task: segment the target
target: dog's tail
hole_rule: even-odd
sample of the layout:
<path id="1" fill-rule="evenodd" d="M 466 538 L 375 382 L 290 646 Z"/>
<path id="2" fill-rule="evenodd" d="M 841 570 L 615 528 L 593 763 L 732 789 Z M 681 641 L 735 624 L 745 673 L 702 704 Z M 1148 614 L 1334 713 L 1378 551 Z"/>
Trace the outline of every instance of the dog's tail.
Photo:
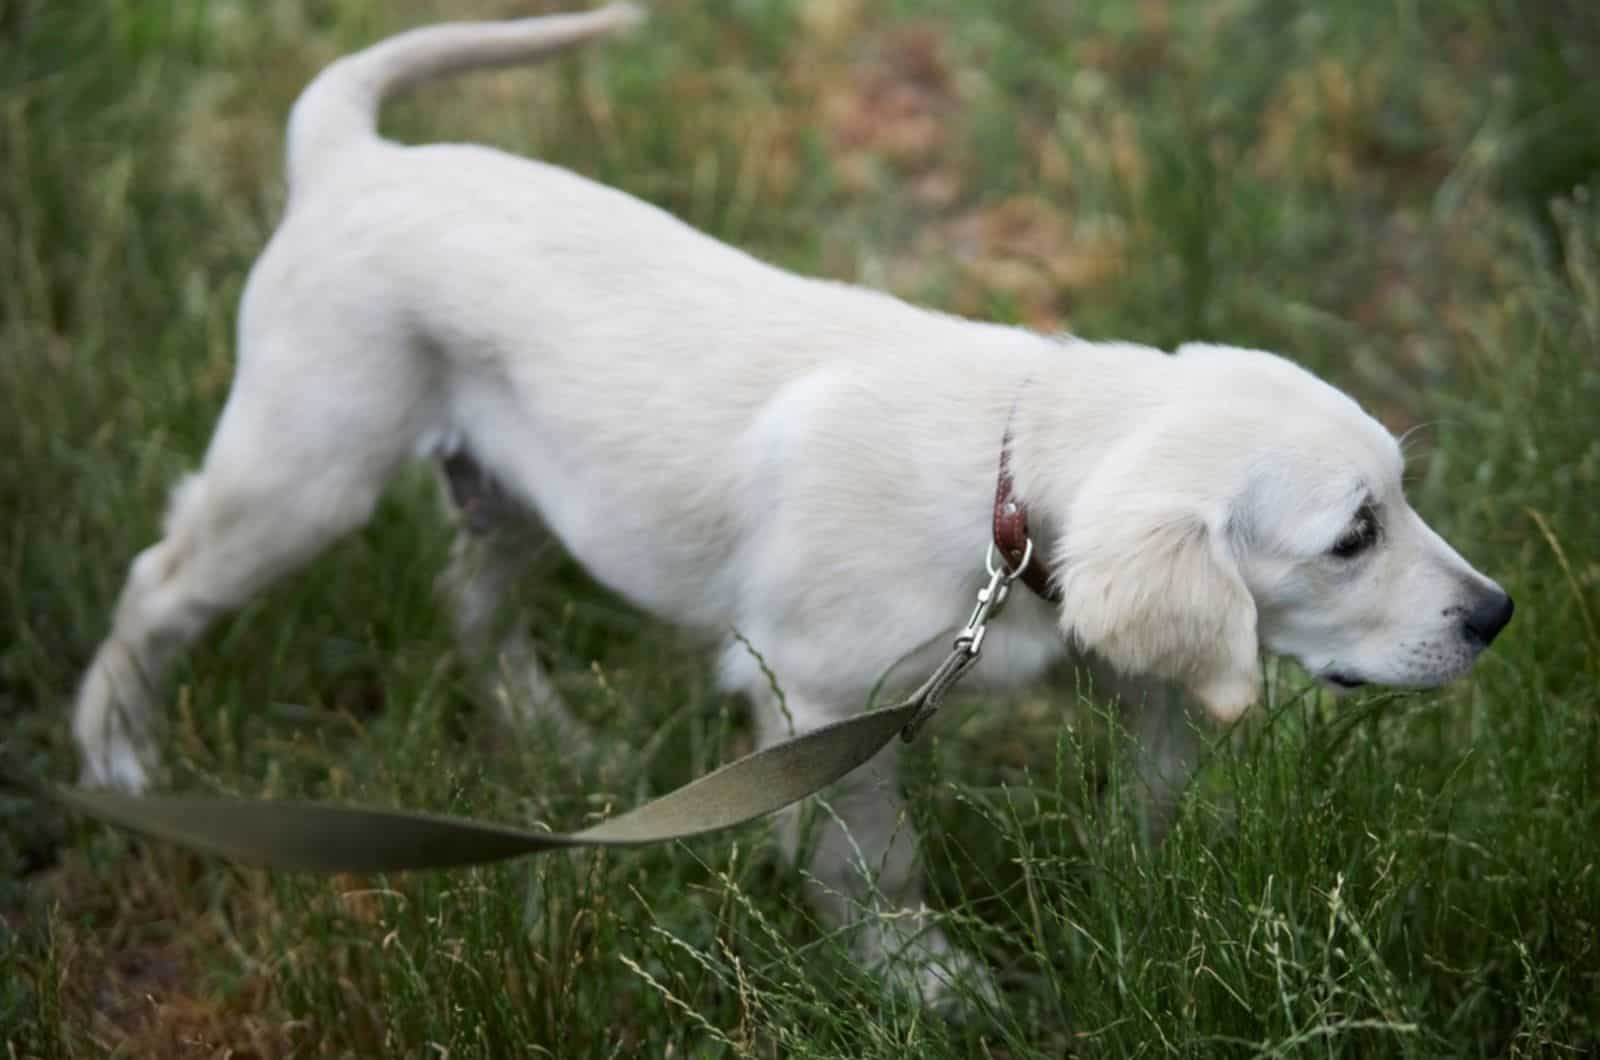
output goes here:
<path id="1" fill-rule="evenodd" d="M 616 3 L 593 11 L 500 22 L 442 24 L 402 33 L 331 64 L 316 77 L 296 101 L 289 120 L 287 162 L 290 191 L 307 186 L 332 156 L 353 144 L 377 139 L 377 111 L 387 96 L 423 80 L 482 67 L 517 64 L 543 58 L 592 37 L 630 27 L 643 19 L 643 10 L 629 3 Z"/>

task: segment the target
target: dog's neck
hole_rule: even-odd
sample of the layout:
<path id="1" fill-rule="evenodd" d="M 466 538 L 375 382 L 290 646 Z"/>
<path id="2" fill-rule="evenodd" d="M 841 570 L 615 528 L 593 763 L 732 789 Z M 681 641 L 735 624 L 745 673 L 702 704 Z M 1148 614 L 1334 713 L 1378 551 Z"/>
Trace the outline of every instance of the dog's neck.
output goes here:
<path id="1" fill-rule="evenodd" d="M 1036 560 L 1047 572 L 1057 570 L 1066 559 L 1071 507 L 1081 487 L 1094 470 L 1142 424 L 1151 421 L 1157 407 L 1169 399 L 1169 355 L 1157 349 L 1129 343 L 1101 343 L 1068 337 L 1042 340 L 1036 354 L 1016 369 L 1004 399 L 1009 406 L 1002 419 L 1002 437 L 1009 439 L 1007 468 L 1011 477 L 1011 497 L 1026 508 Z M 1120 411 L 1108 416 L 1109 407 Z"/>

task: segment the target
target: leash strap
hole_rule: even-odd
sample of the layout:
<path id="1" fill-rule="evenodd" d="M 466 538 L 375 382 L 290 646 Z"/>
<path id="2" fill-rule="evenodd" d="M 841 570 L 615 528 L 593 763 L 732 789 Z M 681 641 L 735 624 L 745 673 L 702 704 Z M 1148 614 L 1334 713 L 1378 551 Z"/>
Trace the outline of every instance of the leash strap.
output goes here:
<path id="1" fill-rule="evenodd" d="M 959 644 L 931 679 L 900 705 L 874 710 L 822 727 L 738 759 L 658 799 L 598 825 L 573 833 L 540 832 L 458 817 L 318 802 L 193 796 L 135 796 L 111 791 L 85 790 L 37 780 L 0 766 L 0 781 L 96 820 L 230 861 L 272 869 L 328 873 L 374 873 L 447 868 L 486 863 L 558 849 L 589 846 L 625 847 L 684 839 L 744 824 L 814 794 L 866 762 L 902 731 L 926 718 L 976 657 Z"/>

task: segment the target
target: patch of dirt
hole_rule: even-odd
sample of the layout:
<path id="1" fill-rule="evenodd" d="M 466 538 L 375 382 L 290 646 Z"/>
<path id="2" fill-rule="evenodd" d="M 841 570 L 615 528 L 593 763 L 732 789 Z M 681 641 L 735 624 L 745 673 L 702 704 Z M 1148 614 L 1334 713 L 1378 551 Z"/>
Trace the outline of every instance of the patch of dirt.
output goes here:
<path id="1" fill-rule="evenodd" d="M 835 166 L 847 187 L 868 181 L 872 159 L 883 159 L 906 176 L 929 175 L 941 160 L 948 158 L 953 117 L 960 108 L 941 28 L 913 23 L 887 30 L 869 51 L 841 77 L 828 79 L 819 85 L 819 112 L 835 146 Z M 945 170 L 937 179 L 912 182 L 914 190 L 937 201 L 951 202 L 959 192 L 959 182 Z"/>
<path id="2" fill-rule="evenodd" d="M 930 231 L 925 239 L 930 253 L 938 247 L 959 265 L 961 279 L 952 299 L 956 310 L 973 316 L 985 313 L 985 301 L 999 293 L 1013 300 L 1024 323 L 1038 331 L 1060 331 L 1066 323 L 1068 297 L 1113 281 L 1124 268 L 1126 232 L 1106 216 L 1078 223 L 1064 209 L 1036 196 L 1019 196 L 970 212 Z"/>
<path id="3" fill-rule="evenodd" d="M 31 885 L 34 916 L 42 918 L 52 906 L 56 922 L 52 940 L 62 1022 L 76 1031 L 67 1046 L 96 1054 L 114 1053 L 124 1056 L 260 1060 L 287 1055 L 293 1047 L 297 1024 L 279 1015 L 271 982 L 264 973 L 251 974 L 224 988 L 205 973 L 198 955 L 221 947 L 217 920 L 166 888 L 192 872 L 174 873 L 141 855 L 118 862 L 116 879 L 96 874 L 80 855 L 69 853 L 58 870 L 39 874 Z"/>

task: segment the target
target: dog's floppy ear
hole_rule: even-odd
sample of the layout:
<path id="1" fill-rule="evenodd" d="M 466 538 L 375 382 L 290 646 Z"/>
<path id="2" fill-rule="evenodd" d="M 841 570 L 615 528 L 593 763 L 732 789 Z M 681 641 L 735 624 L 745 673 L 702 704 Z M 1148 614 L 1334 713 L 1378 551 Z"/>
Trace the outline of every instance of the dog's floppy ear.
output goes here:
<path id="1" fill-rule="evenodd" d="M 1063 595 L 1061 622 L 1064 633 L 1123 672 L 1169 679 L 1185 686 L 1217 720 L 1232 721 L 1254 702 L 1259 692 L 1257 617 L 1254 601 L 1240 575 L 1221 519 L 1211 522 L 1199 504 L 1185 504 L 1181 491 L 1164 491 L 1139 482 L 1137 471 L 1124 476 L 1118 469 L 1103 468 L 1086 482 L 1071 506 L 1065 537 L 1055 563 Z"/>

